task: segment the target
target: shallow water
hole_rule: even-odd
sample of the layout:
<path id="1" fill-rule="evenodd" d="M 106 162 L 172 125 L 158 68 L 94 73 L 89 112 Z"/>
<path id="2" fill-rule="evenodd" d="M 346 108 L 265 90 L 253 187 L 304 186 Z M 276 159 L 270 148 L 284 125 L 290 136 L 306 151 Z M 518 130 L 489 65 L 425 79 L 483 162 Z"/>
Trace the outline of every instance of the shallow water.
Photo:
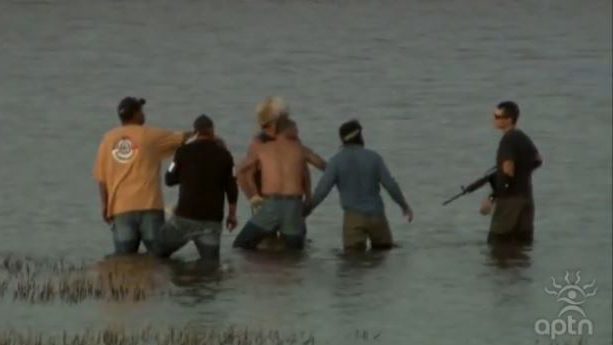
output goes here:
<path id="1" fill-rule="evenodd" d="M 111 303 L 95 300 L 70 305 L 65 303 L 31 304 L 5 296 L 0 302 L 0 328 L 39 329 L 49 333 L 117 323 L 129 326 L 186 324 L 237 325 L 253 328 L 309 331 L 323 344 L 356 344 L 365 330 L 381 344 L 522 344 L 547 343 L 533 329 L 537 318 L 555 319 L 560 305 L 542 289 L 551 286 L 551 275 L 560 283 L 566 271 L 581 271 L 584 285 L 595 278 L 599 292 L 583 306 L 596 328 L 589 344 L 611 343 L 612 244 L 611 239 L 611 1 L 421 1 L 337 2 L 301 1 L 166 2 L 157 0 L 121 2 L 0 1 L 0 187 L 0 256 L 28 257 L 40 262 L 65 259 L 92 266 L 111 251 L 110 233 L 99 219 L 97 192 L 90 173 L 101 134 L 116 124 L 115 105 L 125 94 L 146 97 L 149 124 L 171 128 L 188 128 L 195 116 L 204 111 L 214 118 L 219 132 L 239 160 L 254 130 L 254 105 L 266 95 L 279 94 L 289 100 L 304 142 L 326 157 L 337 151 L 336 128 L 341 121 L 355 116 L 363 122 L 367 144 L 382 154 L 416 211 L 416 221 L 405 225 L 396 206 L 386 197 L 389 220 L 401 247 L 389 253 L 350 258 L 340 255 L 340 213 L 336 192 L 309 218 L 310 247 L 304 255 L 245 255 L 229 248 L 234 234 L 223 235 L 223 272 L 209 275 L 190 262 L 197 257 L 193 247 L 180 252 L 174 264 L 160 264 L 173 292 L 138 303 Z M 522 107 L 521 127 L 534 139 L 546 161 L 534 178 L 537 206 L 536 243 L 529 252 L 493 256 L 484 242 L 489 220 L 476 215 L 481 194 L 468 196 L 444 208 L 439 203 L 492 164 L 499 134 L 491 128 L 491 111 L 497 100 L 516 99 Z M 240 200 L 240 219 L 244 222 L 250 215 L 245 200 Z M 175 191 L 165 190 L 168 203 L 176 199 Z"/>

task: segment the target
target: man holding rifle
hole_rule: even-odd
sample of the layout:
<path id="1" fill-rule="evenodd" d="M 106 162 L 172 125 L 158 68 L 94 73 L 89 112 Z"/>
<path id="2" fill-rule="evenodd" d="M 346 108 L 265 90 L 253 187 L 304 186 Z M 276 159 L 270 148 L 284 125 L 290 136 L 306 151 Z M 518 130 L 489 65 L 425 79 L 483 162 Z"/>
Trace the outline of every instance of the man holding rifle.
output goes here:
<path id="1" fill-rule="evenodd" d="M 527 135 L 516 127 L 520 112 L 518 105 L 510 100 L 498 104 L 494 113 L 494 119 L 495 127 L 504 132 L 497 151 L 495 177 L 493 183 L 495 192 L 482 202 L 480 212 L 484 215 L 488 214 L 494 209 L 487 243 L 493 244 L 506 243 L 531 244 L 533 240 L 533 227 L 535 207 L 533 198 L 531 176 L 533 171 L 542 164 L 542 159 L 535 145 Z"/>

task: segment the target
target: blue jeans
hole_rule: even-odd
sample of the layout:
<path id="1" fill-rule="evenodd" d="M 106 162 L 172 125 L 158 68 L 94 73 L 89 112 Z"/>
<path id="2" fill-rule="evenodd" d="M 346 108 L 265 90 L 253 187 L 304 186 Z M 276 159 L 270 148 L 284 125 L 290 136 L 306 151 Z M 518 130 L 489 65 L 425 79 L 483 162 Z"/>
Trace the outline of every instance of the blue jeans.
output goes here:
<path id="1" fill-rule="evenodd" d="M 193 241 L 202 259 L 214 261 L 219 259 L 220 251 L 220 239 L 223 226 L 221 222 L 193 220 L 177 216 L 173 216 L 161 229 L 158 237 L 158 241 L 155 254 L 161 257 L 168 257 L 181 248 L 190 241 Z"/>
<path id="2" fill-rule="evenodd" d="M 245 249 L 256 249 L 258 244 L 266 237 L 273 235 L 278 231 L 284 239 L 287 247 L 293 249 L 301 249 L 304 247 L 305 231 L 305 223 L 302 215 L 303 209 L 303 203 L 300 197 L 270 197 L 265 200 L 262 206 L 252 217 L 243 228 L 234 241 L 233 246 Z"/>
<path id="3" fill-rule="evenodd" d="M 128 254 L 137 253 L 141 240 L 144 244 L 148 252 L 154 252 L 155 246 L 160 229 L 164 223 L 164 212 L 161 210 L 150 210 L 148 211 L 140 211 L 130 212 L 114 215 L 112 225 L 113 238 L 115 249 L 115 254 Z"/>

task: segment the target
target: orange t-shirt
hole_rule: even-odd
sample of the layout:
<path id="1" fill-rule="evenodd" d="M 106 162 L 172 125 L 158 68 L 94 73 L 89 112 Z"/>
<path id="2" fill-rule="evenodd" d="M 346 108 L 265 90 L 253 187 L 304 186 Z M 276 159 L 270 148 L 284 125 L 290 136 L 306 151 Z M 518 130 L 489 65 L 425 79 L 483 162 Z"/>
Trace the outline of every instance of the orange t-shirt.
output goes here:
<path id="1" fill-rule="evenodd" d="M 183 143 L 184 134 L 145 126 L 133 125 L 127 125 L 115 128 L 106 133 L 100 145 L 94 169 L 94 176 L 97 181 L 106 185 L 108 196 L 107 213 L 111 216 L 132 211 L 155 210 L 163 210 L 164 206 L 161 188 L 161 179 L 160 172 L 162 160 L 171 156 L 178 147 Z"/>

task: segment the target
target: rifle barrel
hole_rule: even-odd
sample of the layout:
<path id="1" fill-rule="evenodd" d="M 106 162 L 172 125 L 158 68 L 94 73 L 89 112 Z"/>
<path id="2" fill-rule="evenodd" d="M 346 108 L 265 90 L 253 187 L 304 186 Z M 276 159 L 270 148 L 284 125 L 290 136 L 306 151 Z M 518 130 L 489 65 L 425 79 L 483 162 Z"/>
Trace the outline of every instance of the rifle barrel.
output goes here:
<path id="1" fill-rule="evenodd" d="M 467 191 L 463 191 L 455 195 L 449 199 L 442 203 L 444 204 L 441 205 L 445 206 L 467 193 L 465 192 Z"/>
<path id="2" fill-rule="evenodd" d="M 465 187 L 463 186 L 461 187 L 462 191 L 451 198 L 443 202 L 443 206 L 448 204 L 462 196 L 473 192 L 479 189 L 484 185 L 489 182 L 492 177 L 496 172 L 496 167 L 492 167 L 482 176 Z"/>

